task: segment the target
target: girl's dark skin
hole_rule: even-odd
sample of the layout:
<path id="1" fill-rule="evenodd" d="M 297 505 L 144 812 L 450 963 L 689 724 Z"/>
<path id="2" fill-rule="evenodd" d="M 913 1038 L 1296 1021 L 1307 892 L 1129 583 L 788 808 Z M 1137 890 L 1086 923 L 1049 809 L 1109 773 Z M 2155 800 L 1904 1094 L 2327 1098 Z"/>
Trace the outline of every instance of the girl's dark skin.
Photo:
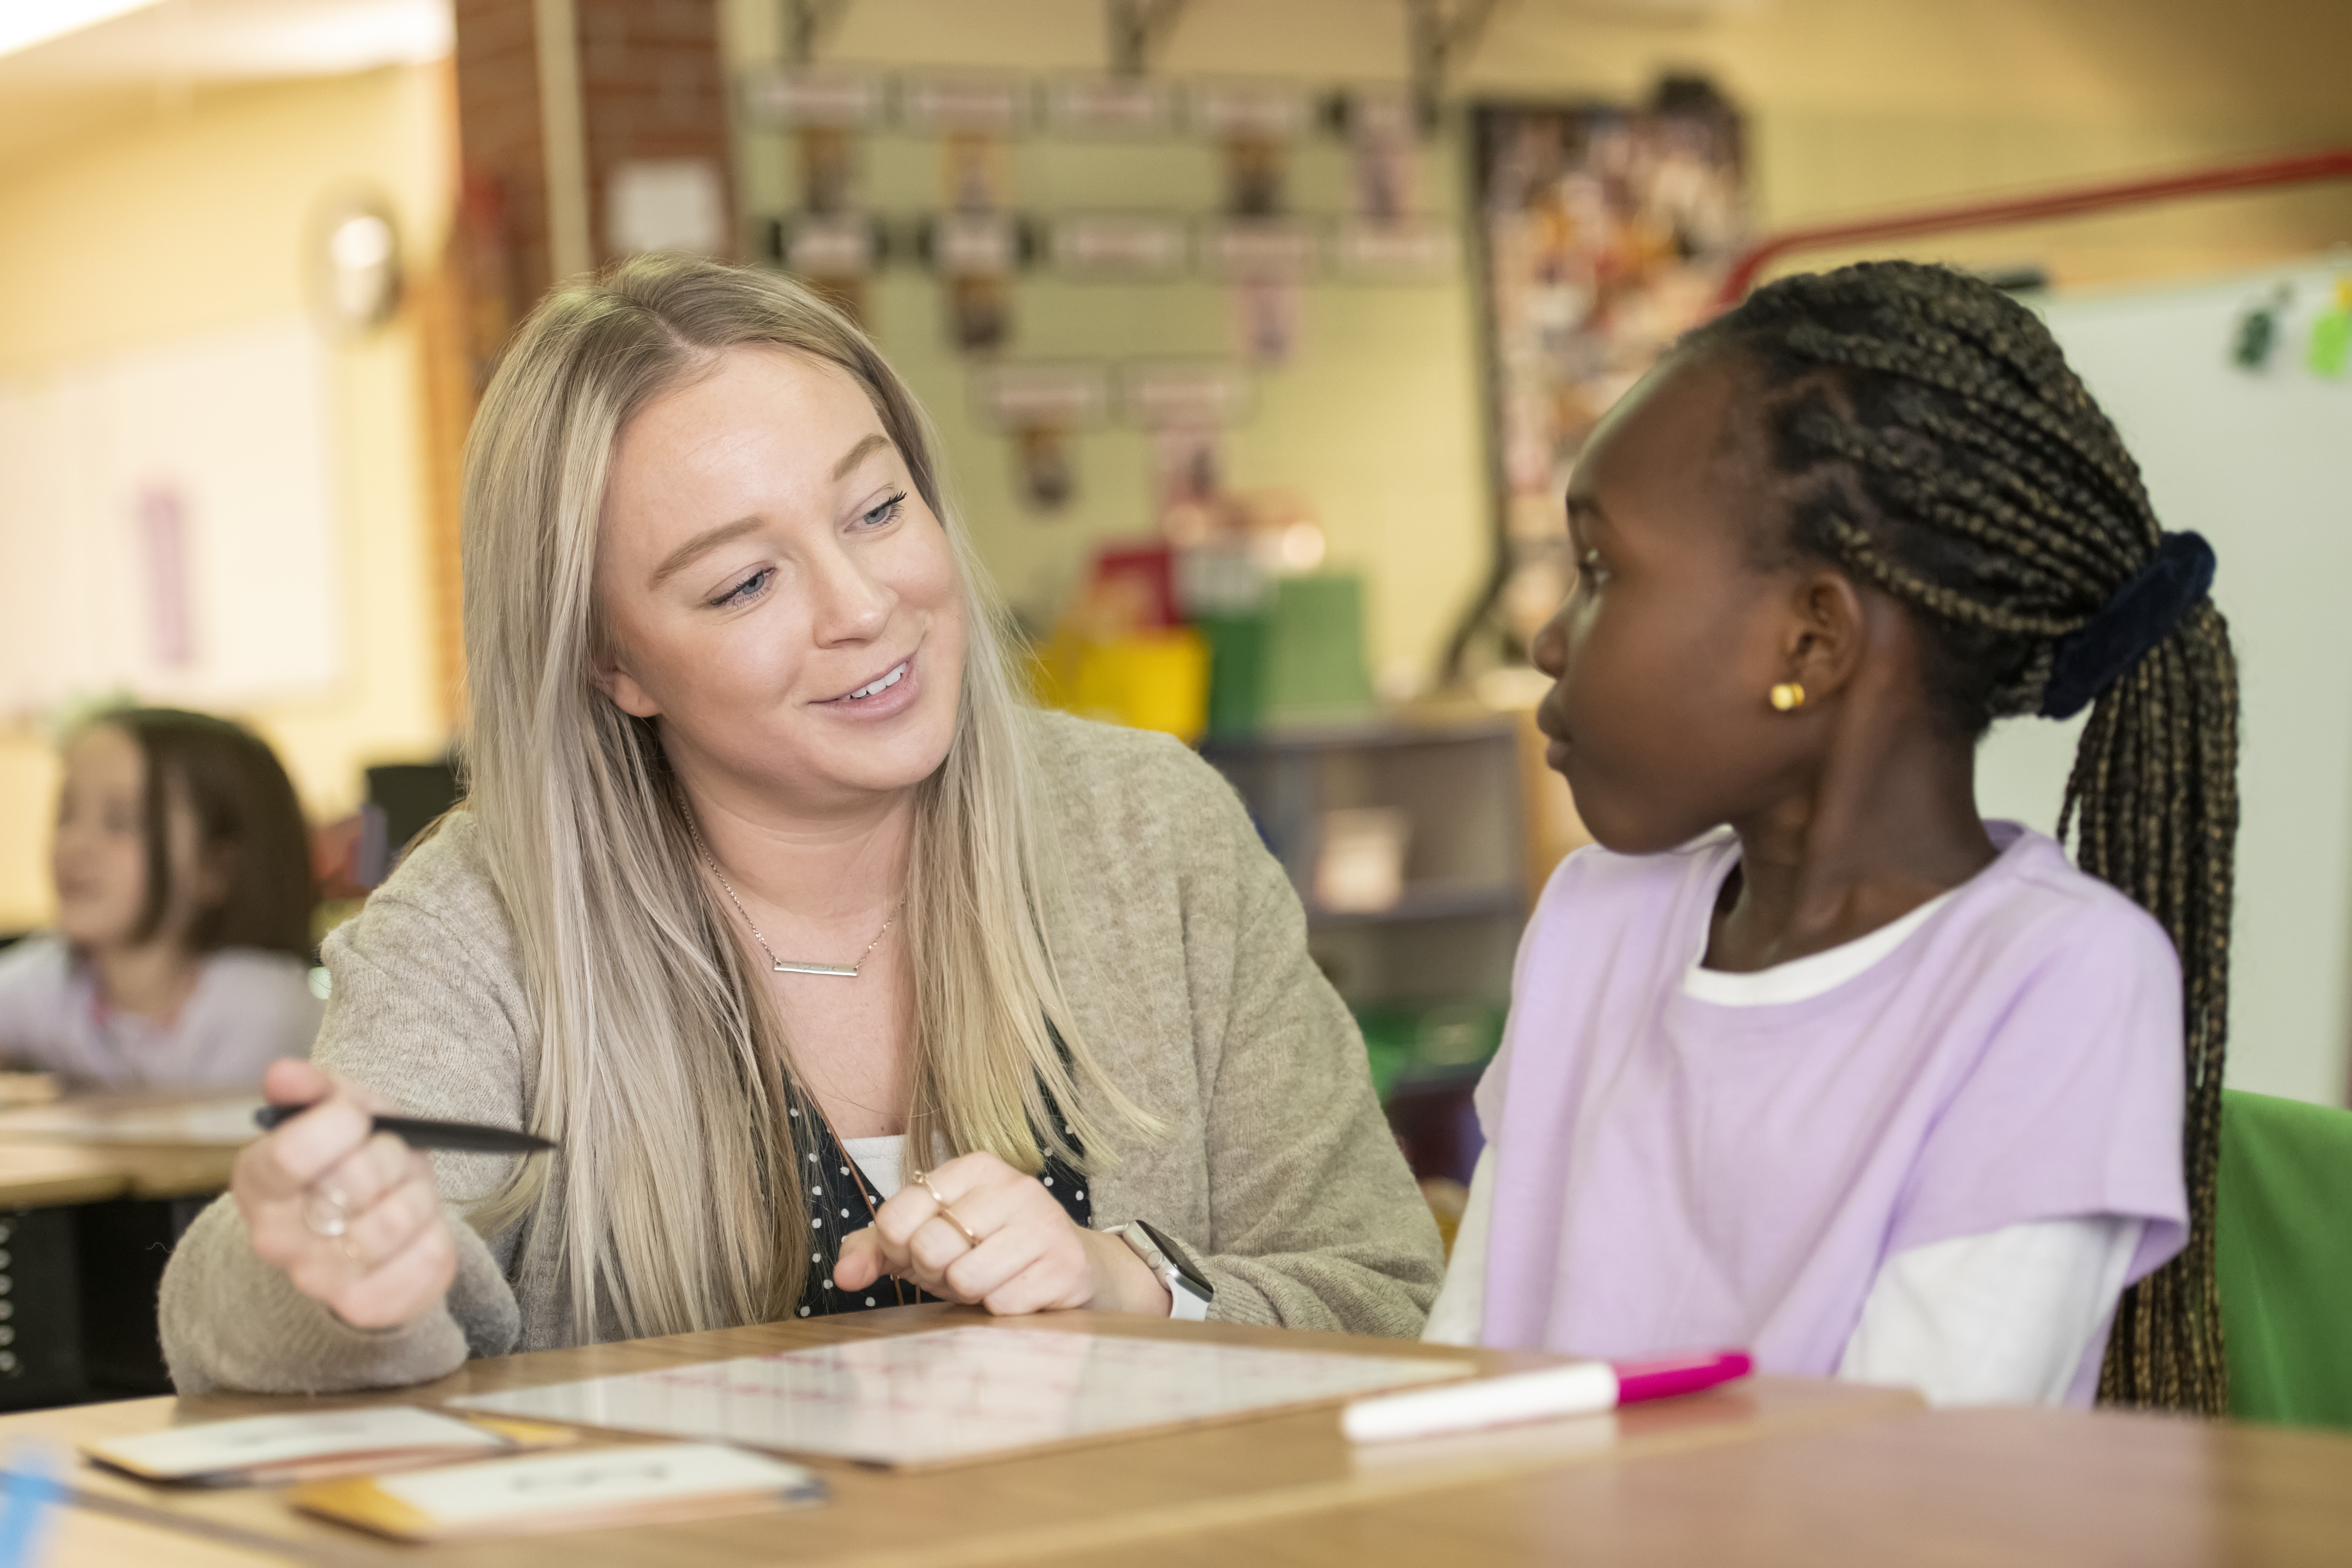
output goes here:
<path id="1" fill-rule="evenodd" d="M 1736 355 L 1721 352 L 1667 360 L 1607 415 L 1579 459 L 1567 500 L 1578 585 L 1534 643 L 1534 663 L 1557 683 L 1537 710 L 1551 766 L 1568 779 L 1582 818 L 1602 845 L 1626 854 L 1664 852 L 1727 821 L 1740 837 L 1741 859 L 1717 907 L 1704 964 L 1715 970 L 1751 972 L 1854 941 L 1973 876 L 1996 856 L 1973 800 L 1973 741 L 1937 717 L 1921 676 L 1921 636 L 1908 610 L 1827 564 L 1804 559 L 1769 566 L 1784 521 L 1755 410 L 1756 381 Z M 1792 713 L 1774 709 L 1769 691 L 1787 681 L 1802 685 L 1806 701 Z"/>

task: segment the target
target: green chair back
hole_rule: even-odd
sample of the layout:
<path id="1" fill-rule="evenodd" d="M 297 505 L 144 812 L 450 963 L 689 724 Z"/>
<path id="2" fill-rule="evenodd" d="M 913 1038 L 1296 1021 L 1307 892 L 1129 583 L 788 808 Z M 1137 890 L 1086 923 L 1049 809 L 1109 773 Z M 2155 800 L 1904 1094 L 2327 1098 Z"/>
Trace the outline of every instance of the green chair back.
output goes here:
<path id="1" fill-rule="evenodd" d="M 2352 1112 L 2237 1091 L 2224 1091 L 2217 1207 L 2216 1259 L 2233 1416 L 2248 1420 L 2352 1428 Z"/>

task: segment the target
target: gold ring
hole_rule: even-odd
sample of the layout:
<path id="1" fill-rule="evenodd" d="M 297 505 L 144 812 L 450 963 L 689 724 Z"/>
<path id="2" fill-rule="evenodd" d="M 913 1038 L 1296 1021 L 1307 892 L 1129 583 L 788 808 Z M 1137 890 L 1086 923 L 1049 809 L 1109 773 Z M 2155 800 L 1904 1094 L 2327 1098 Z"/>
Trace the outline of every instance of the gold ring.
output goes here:
<path id="1" fill-rule="evenodd" d="M 981 1239 L 955 1213 L 933 1185 L 926 1173 L 917 1172 L 911 1179 L 932 1197 L 939 1210 L 939 1217 L 946 1219 L 963 1238 L 971 1248 L 977 1249 L 981 1244 Z"/>
<path id="2" fill-rule="evenodd" d="M 971 1248 L 976 1249 L 981 1245 L 981 1240 L 949 1206 L 940 1204 L 938 1217 L 947 1220 L 963 1238 Z"/>

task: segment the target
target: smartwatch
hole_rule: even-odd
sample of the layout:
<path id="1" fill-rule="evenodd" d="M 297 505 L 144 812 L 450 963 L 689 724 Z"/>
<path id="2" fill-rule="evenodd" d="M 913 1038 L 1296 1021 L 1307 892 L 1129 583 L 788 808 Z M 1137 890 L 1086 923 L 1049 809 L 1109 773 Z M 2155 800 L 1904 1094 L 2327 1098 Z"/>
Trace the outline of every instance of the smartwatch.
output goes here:
<path id="1" fill-rule="evenodd" d="M 1201 1321 L 1206 1318 L 1214 1295 L 1213 1287 L 1181 1247 L 1150 1223 L 1139 1219 L 1108 1228 L 1107 1233 L 1119 1238 L 1141 1259 L 1170 1292 L 1171 1301 L 1171 1319 L 1181 1321 Z"/>

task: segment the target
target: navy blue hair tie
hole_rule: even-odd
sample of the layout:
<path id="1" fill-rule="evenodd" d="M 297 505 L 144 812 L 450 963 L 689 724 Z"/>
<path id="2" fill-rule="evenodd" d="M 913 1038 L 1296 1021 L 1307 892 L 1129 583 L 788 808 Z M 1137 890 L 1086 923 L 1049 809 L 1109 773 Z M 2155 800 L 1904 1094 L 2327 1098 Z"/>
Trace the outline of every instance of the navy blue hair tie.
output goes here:
<path id="1" fill-rule="evenodd" d="M 2058 641 L 2040 711 L 2042 716 L 2063 719 L 2080 711 L 2166 638 L 2207 594 L 2215 571 L 2215 557 L 2209 544 L 2196 532 L 2166 533 L 2147 564 L 2116 591 L 2105 606 L 2078 631 Z"/>

